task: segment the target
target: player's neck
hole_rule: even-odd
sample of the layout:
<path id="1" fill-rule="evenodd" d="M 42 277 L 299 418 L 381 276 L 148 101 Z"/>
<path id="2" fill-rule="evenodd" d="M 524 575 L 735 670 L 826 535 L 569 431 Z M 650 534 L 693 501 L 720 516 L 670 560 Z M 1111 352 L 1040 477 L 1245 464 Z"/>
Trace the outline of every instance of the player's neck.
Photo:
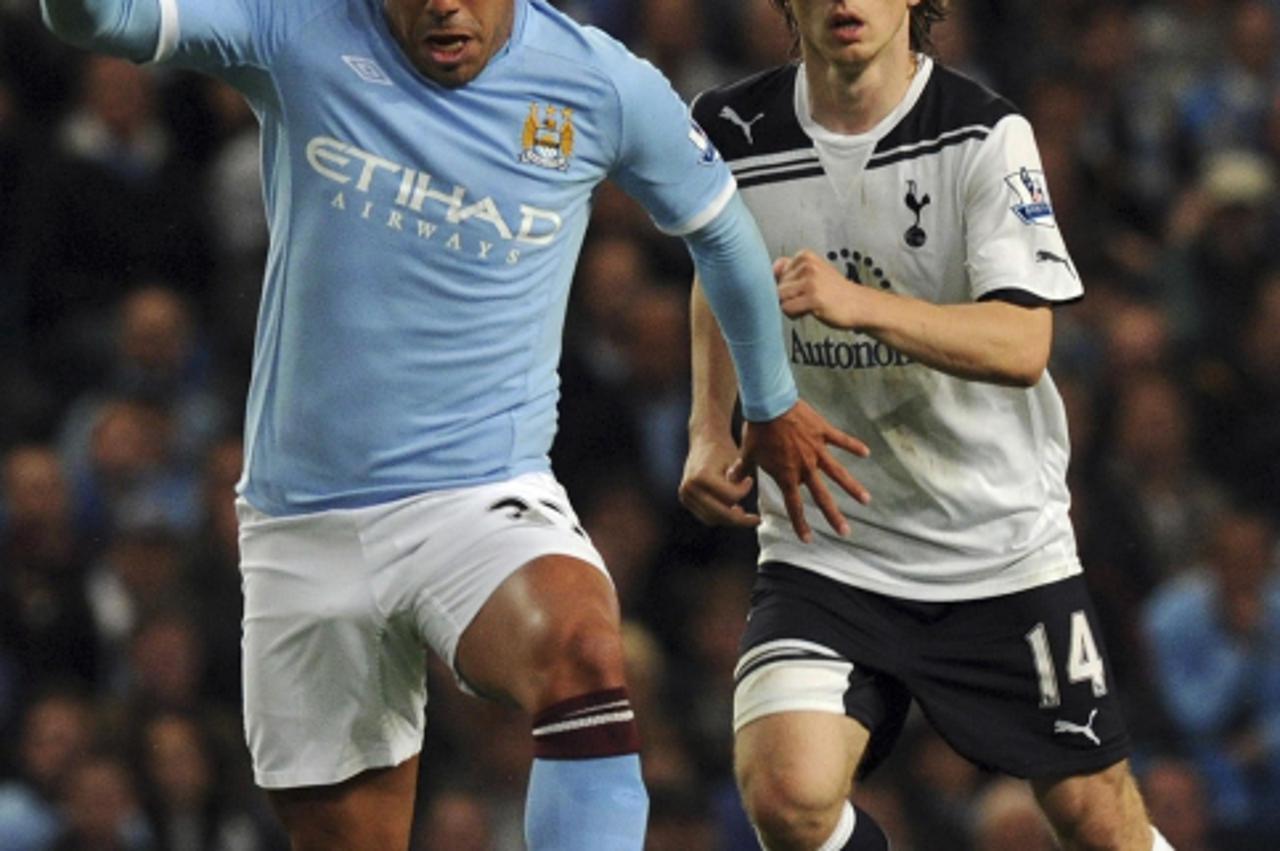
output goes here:
<path id="1" fill-rule="evenodd" d="M 804 69 L 807 80 L 811 115 L 818 124 L 834 133 L 857 134 L 870 130 L 896 108 L 904 98 L 920 64 L 920 57 L 911 50 L 886 50 L 864 65 L 856 66 L 833 63 L 820 56 L 805 55 Z"/>

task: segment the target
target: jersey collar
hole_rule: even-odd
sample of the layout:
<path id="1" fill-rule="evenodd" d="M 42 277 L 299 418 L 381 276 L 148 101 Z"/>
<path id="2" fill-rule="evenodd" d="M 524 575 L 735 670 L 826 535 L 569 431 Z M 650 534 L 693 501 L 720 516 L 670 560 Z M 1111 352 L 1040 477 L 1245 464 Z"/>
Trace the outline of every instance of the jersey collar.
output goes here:
<path id="1" fill-rule="evenodd" d="M 794 107 L 797 119 L 804 132 L 814 141 L 837 147 L 858 147 L 873 144 L 886 135 L 909 113 L 919 99 L 931 75 L 934 65 L 933 60 L 925 54 L 917 54 L 919 64 L 915 75 L 902 99 L 894 109 L 872 128 L 860 134 L 841 134 L 825 128 L 814 119 L 811 113 L 807 77 L 803 63 L 798 66 L 794 92 Z"/>

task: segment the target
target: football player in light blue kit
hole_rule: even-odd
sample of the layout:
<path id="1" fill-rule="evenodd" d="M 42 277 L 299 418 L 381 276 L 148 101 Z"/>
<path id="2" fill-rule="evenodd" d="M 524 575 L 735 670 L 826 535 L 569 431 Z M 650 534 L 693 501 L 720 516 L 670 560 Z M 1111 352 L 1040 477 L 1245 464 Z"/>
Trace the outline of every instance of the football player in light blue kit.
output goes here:
<path id="1" fill-rule="evenodd" d="M 272 234 L 248 406 L 245 468 L 239 502 L 245 595 L 245 723 L 258 783 L 267 789 L 297 848 L 406 848 L 425 713 L 424 647 L 440 652 L 472 692 L 519 705 L 534 715 L 535 756 L 525 819 L 530 848 L 605 851 L 642 848 L 647 800 L 640 778 L 636 728 L 624 685 L 616 595 L 603 565 L 549 469 L 548 452 L 555 431 L 560 343 L 568 290 L 596 184 L 611 177 L 644 205 L 661 229 L 683 236 L 735 356 L 747 421 L 743 458 L 768 470 L 792 498 L 797 533 L 807 539 L 799 487 L 808 486 L 836 529 L 848 529 L 818 471 L 861 499 L 866 493 L 829 453 L 828 443 L 862 455 L 863 444 L 835 430 L 797 398 L 781 342 L 767 254 L 726 168 L 661 75 L 600 32 L 578 26 L 541 0 L 43 0 L 47 25 L 70 43 L 140 61 L 170 62 L 216 75 L 244 93 L 261 121 L 265 196 Z"/>

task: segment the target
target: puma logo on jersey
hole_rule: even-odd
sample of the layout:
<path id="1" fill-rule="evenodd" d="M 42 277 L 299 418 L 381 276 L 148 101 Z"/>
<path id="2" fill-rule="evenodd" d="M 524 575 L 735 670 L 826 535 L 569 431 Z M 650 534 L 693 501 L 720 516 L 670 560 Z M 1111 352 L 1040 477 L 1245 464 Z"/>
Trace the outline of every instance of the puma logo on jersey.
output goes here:
<path id="1" fill-rule="evenodd" d="M 1096 708 L 1091 711 L 1087 721 L 1083 726 L 1066 720 L 1056 720 L 1054 724 L 1054 734 L 1066 733 L 1082 735 L 1098 746 L 1102 744 L 1100 739 L 1092 728 L 1098 712 Z"/>
<path id="2" fill-rule="evenodd" d="M 752 126 L 758 121 L 764 117 L 764 112 L 758 114 L 748 121 L 744 121 L 732 107 L 724 106 L 719 113 L 720 117 L 738 126 L 742 131 L 749 145 L 754 145 Z"/>
<path id="3" fill-rule="evenodd" d="M 1035 258 L 1036 262 L 1055 262 L 1063 265 L 1074 278 L 1076 274 L 1069 260 L 1050 251 L 1041 249 L 1036 251 Z"/>

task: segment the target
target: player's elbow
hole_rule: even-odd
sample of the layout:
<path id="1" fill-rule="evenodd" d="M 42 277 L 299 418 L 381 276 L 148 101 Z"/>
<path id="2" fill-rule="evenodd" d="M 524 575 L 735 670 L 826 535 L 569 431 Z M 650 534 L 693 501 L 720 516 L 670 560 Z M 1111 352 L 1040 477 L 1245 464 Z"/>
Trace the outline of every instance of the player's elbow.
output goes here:
<path id="1" fill-rule="evenodd" d="M 1052 314 L 1047 308 L 1041 308 L 1020 315 L 1016 333 L 1012 335 L 1006 358 L 1004 381 L 1012 386 L 1029 389 L 1039 383 L 1047 369 L 1051 353 L 1053 333 Z"/>
<path id="2" fill-rule="evenodd" d="M 1011 385 L 1021 388 L 1032 388 L 1042 379 L 1048 364 L 1048 347 L 1044 346 L 1043 351 L 1029 351 L 1025 353 L 1012 364 L 1007 379 Z"/>
<path id="3" fill-rule="evenodd" d="M 138 0 L 128 5 L 121 0 L 41 0 L 42 19 L 46 27 L 61 40 L 77 47 L 140 62 L 152 59 L 159 37 L 161 12 L 158 0 Z"/>
<path id="4" fill-rule="evenodd" d="M 1042 348 L 1038 347 L 1019 352 L 1017 357 L 1011 357 L 1005 368 L 1005 374 L 1001 376 L 1005 383 L 1016 388 L 1034 388 L 1044 376 L 1044 370 L 1048 369 L 1048 346 Z"/>

